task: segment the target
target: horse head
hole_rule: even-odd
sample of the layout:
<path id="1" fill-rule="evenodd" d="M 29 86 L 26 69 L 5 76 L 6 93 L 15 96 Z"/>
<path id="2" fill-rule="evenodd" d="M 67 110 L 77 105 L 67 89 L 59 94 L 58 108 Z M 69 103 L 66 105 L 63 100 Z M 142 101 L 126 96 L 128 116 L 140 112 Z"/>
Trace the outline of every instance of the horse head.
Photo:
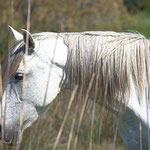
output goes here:
<path id="1" fill-rule="evenodd" d="M 1 109 L 0 118 L 5 122 L 1 128 L 0 135 L 1 139 L 4 132 L 4 141 L 9 144 L 11 143 L 15 144 L 21 142 L 21 138 L 22 132 L 34 122 L 42 112 L 46 111 L 47 106 L 53 101 L 59 92 L 61 88 L 62 83 L 65 77 L 64 67 L 66 63 L 67 57 L 67 46 L 63 43 L 63 39 L 58 35 L 54 33 L 48 34 L 44 36 L 40 34 L 31 35 L 27 30 L 22 29 L 23 35 L 10 27 L 10 29 L 16 39 L 16 43 L 11 50 L 9 56 L 6 61 L 3 68 L 4 88 L 2 100 L 0 101 Z M 42 37 L 39 40 L 40 35 Z"/>

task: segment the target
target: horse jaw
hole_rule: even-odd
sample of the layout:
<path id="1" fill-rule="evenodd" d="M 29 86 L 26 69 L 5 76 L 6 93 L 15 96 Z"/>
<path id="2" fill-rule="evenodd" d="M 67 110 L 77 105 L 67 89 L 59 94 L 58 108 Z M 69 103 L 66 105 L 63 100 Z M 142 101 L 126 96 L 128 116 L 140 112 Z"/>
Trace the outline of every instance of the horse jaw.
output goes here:
<path id="1" fill-rule="evenodd" d="M 16 41 L 19 41 L 23 39 L 23 35 L 14 29 L 9 25 L 8 26 L 9 28 L 14 37 Z"/>
<path id="2" fill-rule="evenodd" d="M 21 90 L 22 88 L 22 81 L 14 79 L 14 77 L 9 80 L 12 81 L 8 83 L 7 88 L 4 89 L 2 100 L 0 103 L 1 104 L 5 103 L 7 98 L 6 116 L 5 123 L 5 129 L 9 135 L 9 133 L 14 135 L 11 144 L 16 145 L 20 143 L 22 139 L 22 134 L 26 128 L 31 126 L 34 121 L 38 119 L 39 115 L 45 111 L 48 106 L 56 97 L 60 91 L 63 83 L 65 79 L 65 75 L 64 68 L 66 63 L 67 57 L 67 47 L 64 43 L 63 39 L 62 38 L 58 39 L 47 39 L 41 42 L 42 41 L 35 40 L 35 47 L 34 52 L 26 56 L 26 68 L 25 70 L 23 60 L 21 61 L 17 72 L 25 73 L 27 78 L 26 79 L 26 83 L 25 89 L 23 95 Z M 23 125 L 21 131 L 19 123 L 20 119 L 20 114 L 22 106 L 23 101 Z M 57 42 L 57 47 L 56 45 Z"/>

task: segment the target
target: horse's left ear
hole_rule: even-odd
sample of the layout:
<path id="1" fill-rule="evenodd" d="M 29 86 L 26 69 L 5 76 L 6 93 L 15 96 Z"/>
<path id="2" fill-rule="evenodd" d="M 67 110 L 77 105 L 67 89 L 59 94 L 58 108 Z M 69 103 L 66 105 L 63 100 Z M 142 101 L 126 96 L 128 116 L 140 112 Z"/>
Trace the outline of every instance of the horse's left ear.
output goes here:
<path id="1" fill-rule="evenodd" d="M 35 46 L 35 43 L 32 36 L 30 32 L 24 29 L 21 29 L 23 33 L 23 37 L 25 44 L 26 42 L 26 38 L 28 34 L 29 40 L 29 48 L 32 50 L 34 50 Z"/>
<path id="2" fill-rule="evenodd" d="M 14 29 L 9 25 L 8 26 L 9 28 L 14 37 L 16 41 L 19 41 L 23 39 L 23 35 Z"/>

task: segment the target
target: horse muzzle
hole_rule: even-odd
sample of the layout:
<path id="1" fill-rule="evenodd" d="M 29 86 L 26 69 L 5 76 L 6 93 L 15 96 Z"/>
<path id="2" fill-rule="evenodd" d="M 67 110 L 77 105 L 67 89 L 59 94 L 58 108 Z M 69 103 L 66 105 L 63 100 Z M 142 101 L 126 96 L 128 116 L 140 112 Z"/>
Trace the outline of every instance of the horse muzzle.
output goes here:
<path id="1" fill-rule="evenodd" d="M 10 145 L 16 145 L 16 142 L 14 142 L 14 140 L 17 141 L 15 140 L 14 136 L 13 132 L 12 132 L 8 130 L 3 131 L 2 127 L 1 126 L 0 124 L 0 137 L 1 143 L 7 144 Z"/>

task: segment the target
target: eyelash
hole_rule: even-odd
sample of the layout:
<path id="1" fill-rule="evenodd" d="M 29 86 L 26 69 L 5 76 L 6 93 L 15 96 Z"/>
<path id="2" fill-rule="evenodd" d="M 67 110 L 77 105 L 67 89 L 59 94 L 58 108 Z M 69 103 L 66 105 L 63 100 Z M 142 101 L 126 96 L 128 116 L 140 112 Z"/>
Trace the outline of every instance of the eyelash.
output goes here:
<path id="1" fill-rule="evenodd" d="M 23 80 L 23 74 L 21 73 L 16 73 L 15 77 L 13 77 L 17 80 Z"/>

